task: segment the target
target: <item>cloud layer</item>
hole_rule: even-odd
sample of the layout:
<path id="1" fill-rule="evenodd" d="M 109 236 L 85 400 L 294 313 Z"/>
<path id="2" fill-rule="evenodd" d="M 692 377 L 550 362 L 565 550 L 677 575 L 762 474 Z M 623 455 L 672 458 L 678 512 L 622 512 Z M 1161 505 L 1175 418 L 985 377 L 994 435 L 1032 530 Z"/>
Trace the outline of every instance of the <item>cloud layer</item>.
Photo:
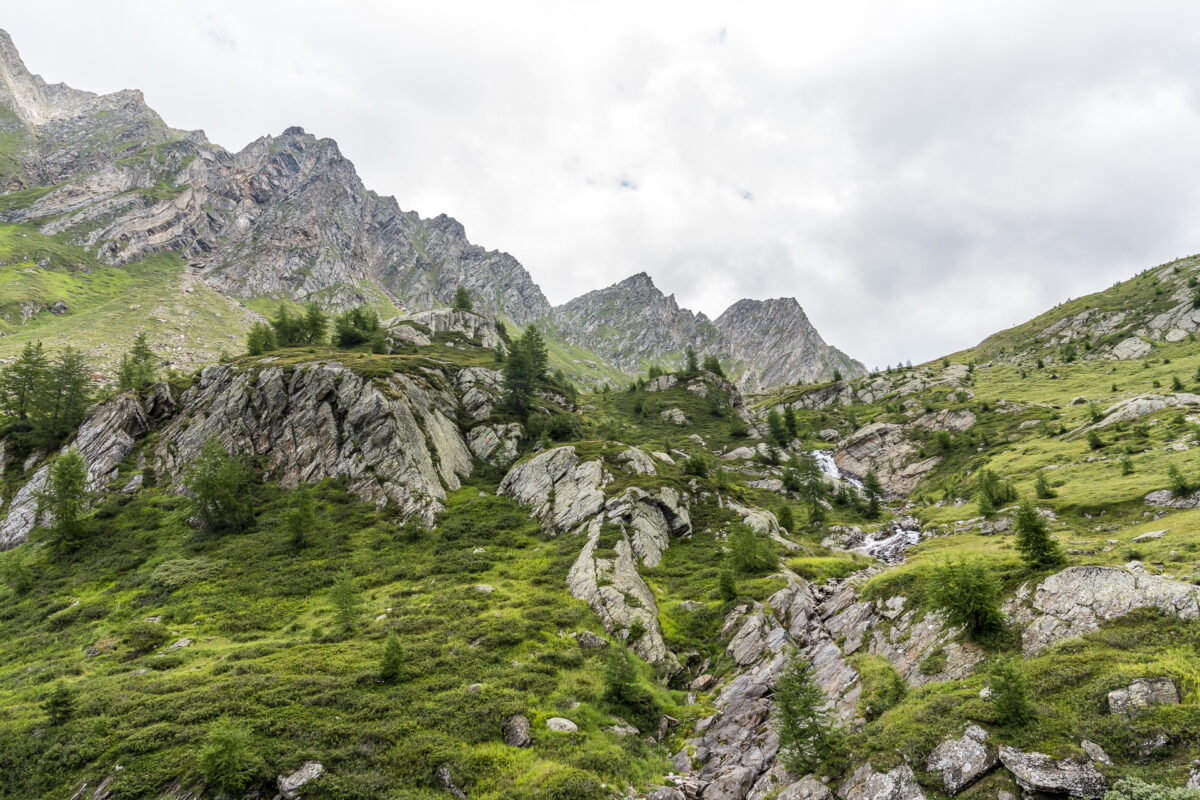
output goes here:
<path id="1" fill-rule="evenodd" d="M 172 126 L 202 129 L 230 150 L 294 124 L 337 140 L 368 186 L 427 216 L 445 212 L 463 221 L 473 242 L 515 254 L 556 304 L 644 269 L 682 304 L 715 316 L 738 297 L 796 296 L 827 340 L 870 365 L 923 360 L 962 348 L 1067 298 L 1100 289 L 1141 269 L 1200 250 L 1200 58 L 1200 6 L 1189 2 L 829 3 L 753 4 L 747 9 L 696 4 L 547 3 L 341 4 L 212 1 L 201 6 L 128 0 L 104 4 L 47 2 L 6 10 L 4 22 L 32 71 L 95 92 L 137 87 Z"/>

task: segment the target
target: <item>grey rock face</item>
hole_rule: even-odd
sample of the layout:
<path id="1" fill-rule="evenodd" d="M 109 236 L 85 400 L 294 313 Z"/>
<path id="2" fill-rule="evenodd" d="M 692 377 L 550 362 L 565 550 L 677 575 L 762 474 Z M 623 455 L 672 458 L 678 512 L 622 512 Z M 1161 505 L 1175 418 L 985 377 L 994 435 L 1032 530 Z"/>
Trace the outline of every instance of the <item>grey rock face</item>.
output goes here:
<path id="1" fill-rule="evenodd" d="M 516 466 L 506 474 L 499 487 L 499 494 L 511 497 L 533 508 L 533 514 L 549 526 L 561 530 L 573 529 L 599 513 L 605 502 L 602 488 L 609 480 L 599 460 L 580 463 L 574 447 L 564 446 L 546 451 Z"/>
<path id="2" fill-rule="evenodd" d="M 944 740 L 931 753 L 927 762 L 927 770 L 940 776 L 947 794 L 955 795 L 995 768 L 999 762 L 998 751 L 987 744 L 989 733 L 978 726 L 970 725 L 961 738 Z"/>
<path id="3" fill-rule="evenodd" d="M 777 800 L 832 800 L 833 794 L 829 788 L 814 777 L 809 775 L 792 784 L 786 788 L 778 795 Z"/>
<path id="4" fill-rule="evenodd" d="M 1190 584 L 1109 567 L 1082 566 L 1069 568 L 1047 578 L 1035 589 L 1023 585 L 1006 607 L 1009 618 L 1024 627 L 1022 638 L 1025 655 L 1032 656 L 1058 641 L 1098 629 L 1101 622 L 1117 618 L 1140 608 L 1154 608 L 1166 614 L 1184 619 L 1193 619 L 1200 615 L 1200 589 Z"/>
<path id="5" fill-rule="evenodd" d="M 900 766 L 886 772 L 876 772 L 870 764 L 865 764 L 854 770 L 838 792 L 838 796 L 844 800 L 924 800 L 925 794 L 918 784 L 911 768 L 906 765 Z"/>
<path id="6" fill-rule="evenodd" d="M 744 299 L 733 304 L 716 319 L 715 326 L 727 343 L 729 359 L 744 370 L 739 382 L 744 387 L 765 387 L 799 382 L 808 383 L 829 379 L 837 372 L 848 378 L 866 374 L 865 366 L 826 344 L 794 298 L 777 298 L 763 301 Z"/>
<path id="7" fill-rule="evenodd" d="M 524 430 L 518 423 L 504 423 L 495 425 L 482 425 L 472 428 L 467 435 L 467 443 L 470 450 L 477 458 L 495 466 L 508 466 L 517 456 L 520 441 L 524 438 Z"/>
<path id="8" fill-rule="evenodd" d="M 1004 766 L 1011 774 L 1021 788 L 1029 792 L 1041 792 L 1055 794 L 1064 794 L 1079 798 L 1101 798 L 1107 790 L 1107 781 L 1091 762 L 1068 759 L 1059 760 L 1040 753 L 1028 753 L 1003 745 L 1000 749 L 1000 758 Z"/>
<path id="9" fill-rule="evenodd" d="M 384 324 L 384 328 L 411 327 L 403 323 L 416 323 L 425 327 L 434 333 L 456 333 L 476 342 L 480 346 L 493 349 L 501 342 L 494 320 L 479 314 L 450 308 L 438 308 L 408 314 L 388 320 Z"/>
<path id="10" fill-rule="evenodd" d="M 1109 691 L 1107 698 L 1110 713 L 1125 716 L 1133 716 L 1146 711 L 1157 705 L 1176 705 L 1180 703 L 1180 693 L 1174 679 L 1167 677 L 1143 678 L 1135 680 L 1127 687 Z"/>
<path id="11" fill-rule="evenodd" d="M 88 491 L 98 491 L 116 477 L 117 467 L 133 450 L 136 440 L 146 433 L 150 427 L 147 416 L 136 394 L 132 392 L 123 392 L 97 406 L 80 426 L 74 444 L 88 468 Z"/>
<path id="12" fill-rule="evenodd" d="M 82 423 L 74 441 L 63 448 L 63 453 L 70 447 L 76 447 L 87 468 L 87 489 L 99 493 L 116 477 L 118 465 L 132 452 L 137 439 L 148 431 L 149 423 L 141 404 L 133 392 L 124 392 L 96 406 Z M 44 490 L 51 464 L 38 469 L 15 495 L 0 529 L 0 550 L 11 548 L 24 542 L 37 523 L 38 493 Z"/>
<path id="13" fill-rule="evenodd" d="M 571 594 L 587 603 L 598 616 L 607 631 L 626 641 L 638 655 L 650 662 L 665 662 L 672 671 L 679 669 L 675 657 L 666 647 L 658 621 L 657 605 L 653 593 L 637 571 L 637 560 L 628 536 L 623 533 L 610 551 L 600 551 L 601 518 L 596 516 L 587 524 L 585 545 L 568 573 L 567 586 Z M 639 627 L 642 632 L 636 638 L 632 635 Z M 635 605 L 629 598 L 636 598 Z"/>
<path id="14" fill-rule="evenodd" d="M 341 475 L 350 478 L 350 490 L 364 500 L 397 504 L 405 515 L 415 514 L 429 522 L 442 507 L 446 488 L 459 488 L 459 477 L 471 473 L 472 456 L 453 418 L 458 402 L 446 376 L 429 372 L 421 379 L 397 373 L 381 382 L 388 392 L 336 362 L 298 365 L 289 375 L 271 365 L 256 373 L 219 365 L 205 368 L 198 383 L 182 396 L 182 411 L 163 427 L 161 441 L 154 453 L 158 470 L 175 482 L 181 479 L 208 439 L 214 437 L 230 452 L 264 457 L 268 476 L 288 487 Z"/>

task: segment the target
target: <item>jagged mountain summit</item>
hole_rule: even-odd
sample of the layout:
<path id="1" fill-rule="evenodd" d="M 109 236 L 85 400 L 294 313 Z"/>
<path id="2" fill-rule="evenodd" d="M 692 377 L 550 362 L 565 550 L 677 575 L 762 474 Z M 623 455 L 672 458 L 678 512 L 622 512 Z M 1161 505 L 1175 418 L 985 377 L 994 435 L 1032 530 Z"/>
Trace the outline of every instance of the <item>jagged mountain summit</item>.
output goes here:
<path id="1" fill-rule="evenodd" d="M 825 343 L 795 299 L 740 300 L 714 320 L 679 306 L 673 295 L 664 295 L 644 271 L 604 289 L 590 292 L 553 309 L 553 329 L 568 340 L 589 348 L 627 372 L 639 371 L 658 359 L 676 363 L 689 343 L 699 351 L 712 353 L 731 365 L 741 387 L 750 389 L 787 383 L 820 381 L 838 372 L 848 377 L 866 374 L 865 366 Z"/>
<path id="2" fill-rule="evenodd" d="M 467 286 L 478 310 L 522 325 L 535 321 L 551 326 L 562 345 L 594 351 L 556 364 L 578 378 L 611 377 L 611 367 L 628 374 L 658 360 L 678 359 L 686 345 L 721 356 L 743 388 L 826 379 L 839 369 L 845 375 L 863 374 L 863 366 L 825 344 L 795 301 L 739 301 L 716 322 L 681 308 L 644 274 L 553 308 L 523 266 L 512 255 L 471 244 L 461 223 L 443 214 L 428 220 L 367 189 L 335 141 L 291 127 L 278 136 L 263 136 L 234 153 L 210 142 L 201 131 L 172 130 L 133 89 L 102 96 L 45 81 L 26 68 L 8 34 L 0 33 L 0 220 L 78 249 L 75 265 L 133 266 L 157 255 L 176 254 L 190 264 L 185 276 L 160 288 L 159 303 L 200 286 L 233 306 L 224 316 L 239 322 L 213 327 L 223 339 L 236 338 L 253 315 L 240 314 L 242 303 L 261 313 L 279 300 L 315 301 L 337 312 L 366 302 L 389 317 L 399 310 L 419 310 L 451 304 L 457 286 Z M 64 297 L 29 297 L 18 309 L 0 312 L 8 321 L 23 324 L 50 313 L 69 316 L 89 309 Z M 215 355 L 217 347 L 185 320 L 176 336 L 196 342 L 198 351 L 176 355 L 185 364 L 196 365 Z"/>

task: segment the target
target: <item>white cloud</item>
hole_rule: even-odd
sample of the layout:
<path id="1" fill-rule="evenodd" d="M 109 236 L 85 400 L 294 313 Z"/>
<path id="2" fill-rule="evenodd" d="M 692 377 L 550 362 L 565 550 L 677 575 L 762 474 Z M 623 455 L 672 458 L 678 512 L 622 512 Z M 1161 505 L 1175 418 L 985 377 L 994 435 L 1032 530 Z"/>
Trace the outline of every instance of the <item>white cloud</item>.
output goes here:
<path id="1" fill-rule="evenodd" d="M 1150 265 L 1200 249 L 1193 228 L 1197 207 L 1200 7 L 1184 2 L 842 3 L 712 5 L 593 3 L 389 3 L 211 2 L 199 7 L 128 0 L 106 4 L 46 2 L 6 10 L 5 24 L 32 70 L 96 92 L 137 87 L 172 126 L 201 129 L 229 149 L 294 124 L 337 140 L 370 187 L 429 217 L 443 211 L 460 219 L 475 242 L 515 254 L 556 304 L 643 270 L 686 305 L 714 317 L 738 297 L 796 296 L 828 340 L 872 365 L 924 359 L 970 345 L 1065 298 L 1097 290 Z"/>

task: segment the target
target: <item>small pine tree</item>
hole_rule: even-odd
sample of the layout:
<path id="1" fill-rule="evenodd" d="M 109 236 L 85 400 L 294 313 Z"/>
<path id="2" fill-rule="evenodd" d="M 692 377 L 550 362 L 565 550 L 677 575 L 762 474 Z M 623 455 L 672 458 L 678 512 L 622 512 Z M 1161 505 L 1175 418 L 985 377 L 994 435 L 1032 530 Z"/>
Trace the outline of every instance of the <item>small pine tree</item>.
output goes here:
<path id="1" fill-rule="evenodd" d="M 350 630 L 361 614 L 358 591 L 351 574 L 346 570 L 342 570 L 330 590 L 330 600 L 333 607 L 337 624 L 345 630 Z"/>
<path id="2" fill-rule="evenodd" d="M 38 496 L 39 513 L 49 513 L 54 520 L 50 529 L 58 546 L 69 551 L 79 547 L 86 535 L 86 525 L 83 517 L 87 501 L 87 467 L 77 450 L 73 447 L 56 459 L 50 470 L 45 491 Z"/>
<path id="3" fill-rule="evenodd" d="M 791 507 L 786 504 L 782 504 L 777 513 L 777 519 L 780 527 L 789 532 L 793 530 L 795 524 L 794 517 Z"/>
<path id="4" fill-rule="evenodd" d="M 658 723 L 660 710 L 657 702 L 649 691 L 641 685 L 630 654 L 622 648 L 612 648 L 606 658 L 603 676 L 604 690 L 602 696 L 604 700 L 620 709 L 633 725 L 643 730 L 649 730 Z"/>
<path id="5" fill-rule="evenodd" d="M 323 344 L 328 328 L 328 318 L 319 305 L 311 302 L 305 306 L 305 315 L 303 321 L 303 331 L 305 343 L 310 344 Z"/>
<path id="6" fill-rule="evenodd" d="M 1023 727 L 1034 718 L 1035 712 L 1027 696 L 1025 679 L 1014 662 L 1010 660 L 1002 660 L 995 663 L 991 670 L 989 682 L 992 705 L 1001 725 L 1014 729 Z"/>
<path id="7" fill-rule="evenodd" d="M 136 335 L 132 349 L 122 356 L 118 369 L 118 384 L 120 389 L 134 389 L 141 390 L 153 383 L 156 377 L 154 362 L 156 358 L 147 341 L 147 334 L 143 331 Z"/>
<path id="8" fill-rule="evenodd" d="M 473 304 L 470 292 L 465 286 L 459 285 L 456 290 L 454 301 L 454 308 L 460 311 L 473 312 Z"/>
<path id="9" fill-rule="evenodd" d="M 777 409 L 771 409 L 767 416 L 767 424 L 769 433 L 773 441 L 780 447 L 785 448 L 789 446 L 790 442 L 790 437 L 782 416 Z"/>
<path id="10" fill-rule="evenodd" d="M 712 354 L 706 354 L 703 360 L 703 369 L 722 378 L 726 377 L 724 370 L 717 356 Z"/>
<path id="11" fill-rule="evenodd" d="M 305 547 L 307 539 L 307 533 L 312 530 L 315 524 L 314 506 L 311 495 L 307 488 L 300 488 L 294 494 L 292 506 L 289 510 L 285 519 L 286 526 L 293 549 L 299 550 Z"/>
<path id="12" fill-rule="evenodd" d="M 1134 464 L 1128 453 L 1121 458 L 1121 467 L 1122 475 L 1128 476 L 1134 474 Z"/>
<path id="13" fill-rule="evenodd" d="M 721 599 L 727 602 L 737 599 L 738 595 L 738 589 L 735 576 L 731 570 L 725 569 L 720 572 L 718 582 L 718 592 Z"/>
<path id="14" fill-rule="evenodd" d="M 1004 621 L 998 602 L 999 586 L 990 569 L 981 562 L 959 562 L 945 562 L 935 567 L 930 596 L 933 603 L 945 610 L 948 622 L 952 625 L 964 627 L 969 635 L 978 641 L 987 639 L 1002 630 Z"/>
<path id="15" fill-rule="evenodd" d="M 1091 450 L 1101 450 L 1105 445 L 1103 441 L 1095 430 L 1092 430 L 1088 432 L 1086 439 L 1088 445 Z"/>
<path id="16" fill-rule="evenodd" d="M 1066 563 L 1066 556 L 1058 542 L 1051 535 L 1047 524 L 1030 500 L 1024 500 L 1017 510 L 1014 521 L 1016 532 L 1015 545 L 1022 558 L 1029 567 L 1035 569 L 1046 569 L 1059 567 Z"/>
<path id="17" fill-rule="evenodd" d="M 253 476 L 238 458 L 229 455 L 215 437 L 208 440 L 189 470 L 184 483 L 195 499 L 198 513 L 205 528 L 211 532 L 238 532 L 248 527 L 254 521 L 254 499 L 252 495 Z"/>
<path id="18" fill-rule="evenodd" d="M 1170 464 L 1167 471 L 1168 477 L 1172 490 L 1175 495 L 1188 495 L 1192 490 L 1192 485 L 1176 464 Z"/>
<path id="19" fill-rule="evenodd" d="M 799 775 L 815 772 L 822 764 L 839 755 L 843 745 L 843 736 L 833 725 L 828 700 L 817 682 L 810 661 L 793 654 L 788 666 L 776 682 L 774 694 L 774 705 L 778 724 L 780 749 L 784 766 L 792 773 Z"/>
<path id="20" fill-rule="evenodd" d="M 699 371 L 699 367 L 698 358 L 695 349 L 689 344 L 685 351 L 685 374 L 688 376 L 695 376 Z"/>
<path id="21" fill-rule="evenodd" d="M 48 724 L 52 726 L 58 726 L 63 724 L 71 718 L 75 709 L 74 695 L 68 686 L 60 683 L 46 698 L 42 706 L 48 717 Z"/>
<path id="22" fill-rule="evenodd" d="M 791 439 L 799 438 L 799 425 L 794 408 L 791 405 L 785 404 L 783 415 L 784 424 Z"/>
<path id="23" fill-rule="evenodd" d="M 1172 376 L 1172 390 L 1175 392 L 1181 392 L 1185 391 L 1185 386 L 1178 376 Z"/>
<path id="24" fill-rule="evenodd" d="M 870 519 L 877 519 L 881 513 L 881 507 L 880 503 L 883 493 L 882 485 L 875 470 L 871 469 L 868 472 L 863 481 L 863 488 L 867 501 L 867 506 L 865 510 L 865 515 Z"/>
<path id="25" fill-rule="evenodd" d="M 1052 489 L 1046 477 L 1045 472 L 1039 470 L 1036 477 L 1034 487 L 1037 498 L 1042 499 L 1048 499 L 1056 497 L 1057 493 Z"/>
<path id="26" fill-rule="evenodd" d="M 381 659 L 380 678 L 387 683 L 395 683 L 399 681 L 402 675 L 404 663 L 404 653 L 398 635 L 393 631 L 387 637 Z"/>
<path id="27" fill-rule="evenodd" d="M 245 727 L 228 718 L 222 718 L 214 722 L 208 733 L 207 740 L 199 756 L 200 770 L 204 777 L 207 789 L 228 795 L 239 796 L 262 766 L 254 750 Z"/>
<path id="28" fill-rule="evenodd" d="M 843 379 L 843 375 L 839 369 L 835 369 L 833 372 L 832 379 L 835 382 L 841 382 Z"/>

